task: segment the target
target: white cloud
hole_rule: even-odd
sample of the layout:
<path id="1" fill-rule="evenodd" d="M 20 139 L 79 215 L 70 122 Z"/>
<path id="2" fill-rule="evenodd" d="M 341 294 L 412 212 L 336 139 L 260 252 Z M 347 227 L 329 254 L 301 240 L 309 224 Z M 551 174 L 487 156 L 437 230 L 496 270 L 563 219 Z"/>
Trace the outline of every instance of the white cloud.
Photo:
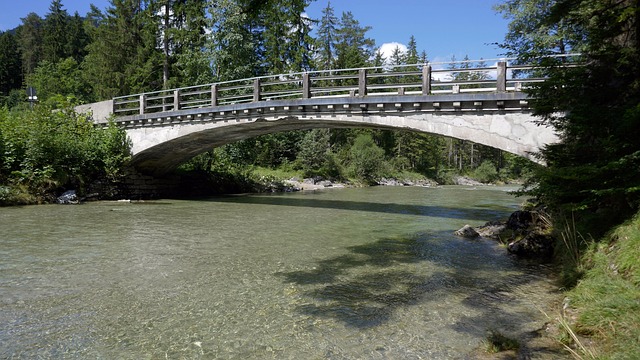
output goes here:
<path id="1" fill-rule="evenodd" d="M 395 42 L 391 42 L 389 43 L 385 43 L 381 45 L 379 49 L 383 56 L 387 62 L 396 48 L 399 48 L 402 53 L 406 53 L 407 51 L 407 46 L 401 43 Z"/>

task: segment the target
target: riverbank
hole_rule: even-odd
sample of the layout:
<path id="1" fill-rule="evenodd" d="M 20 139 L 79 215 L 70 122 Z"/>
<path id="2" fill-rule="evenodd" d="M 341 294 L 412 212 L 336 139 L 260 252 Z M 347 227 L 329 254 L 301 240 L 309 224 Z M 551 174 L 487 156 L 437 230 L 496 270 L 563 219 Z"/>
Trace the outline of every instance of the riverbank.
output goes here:
<path id="1" fill-rule="evenodd" d="M 604 358 L 609 359 L 640 359 L 640 212 L 630 220 L 614 229 L 600 241 L 593 242 L 585 254 L 577 254 L 578 268 L 582 275 L 577 285 L 566 293 L 563 316 L 557 320 L 566 325 L 563 341 L 582 359 Z"/>
<path id="2" fill-rule="evenodd" d="M 547 339 L 536 339 L 539 343 L 550 345 L 549 341 L 561 346 L 576 359 L 640 359 L 640 353 L 640 246 L 640 212 L 625 223 L 614 228 L 602 239 L 589 241 L 569 226 L 561 231 L 554 230 L 558 240 L 554 240 L 551 231 L 552 226 L 545 216 L 534 215 L 527 211 L 517 211 L 504 223 L 491 223 L 475 228 L 466 226 L 456 232 L 458 236 L 469 237 L 483 236 L 501 241 L 510 252 L 521 257 L 555 262 L 558 274 L 571 270 L 577 284 L 569 288 L 562 288 L 564 300 L 555 314 L 548 314 L 550 320 L 541 331 Z M 521 358 L 528 347 L 521 348 L 521 339 L 511 339 L 490 333 L 487 340 L 487 350 L 499 350 L 501 358 Z M 473 358 L 485 359 L 480 348 Z M 559 274 L 557 282 L 568 281 Z M 512 241 L 517 236 L 522 240 Z M 524 343 L 536 338 L 529 338 Z M 560 264 L 562 258 L 566 263 Z"/>

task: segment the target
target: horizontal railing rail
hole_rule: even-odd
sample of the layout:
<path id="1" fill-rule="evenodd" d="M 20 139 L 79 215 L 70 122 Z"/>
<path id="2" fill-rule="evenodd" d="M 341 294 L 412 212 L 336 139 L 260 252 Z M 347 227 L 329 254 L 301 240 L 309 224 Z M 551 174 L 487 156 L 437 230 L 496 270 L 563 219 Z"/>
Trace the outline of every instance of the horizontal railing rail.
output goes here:
<path id="1" fill-rule="evenodd" d="M 243 104 L 261 101 L 306 99 L 324 97 L 341 97 L 399 95 L 424 95 L 495 92 L 499 93 L 520 91 L 529 85 L 546 80 L 538 74 L 540 68 L 535 65 L 517 64 L 509 64 L 513 59 L 493 59 L 488 60 L 402 65 L 349 69 L 324 70 L 273 75 L 243 79 L 121 96 L 113 99 L 113 113 L 117 116 L 140 115 L 170 111 L 214 107 L 224 105 Z M 569 54 L 562 56 L 569 60 L 579 54 Z M 562 66 L 575 66 L 575 63 L 563 63 Z M 486 66 L 487 62 L 495 62 L 495 66 Z"/>

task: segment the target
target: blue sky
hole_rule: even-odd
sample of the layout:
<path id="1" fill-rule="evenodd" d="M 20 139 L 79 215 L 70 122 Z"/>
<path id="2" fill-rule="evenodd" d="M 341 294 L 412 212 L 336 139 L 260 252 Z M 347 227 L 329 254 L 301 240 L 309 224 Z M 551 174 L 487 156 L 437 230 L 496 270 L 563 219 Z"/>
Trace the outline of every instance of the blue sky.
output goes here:
<path id="1" fill-rule="evenodd" d="M 331 0 L 336 16 L 340 17 L 343 11 L 350 11 L 362 26 L 371 26 L 368 36 L 376 41 L 377 46 L 396 43 L 406 44 L 411 34 L 415 36 L 419 51 L 426 50 L 430 62 L 447 61 L 453 56 L 460 60 L 466 55 L 473 59 L 492 59 L 501 57 L 502 51 L 492 44 L 503 40 L 508 22 L 493 10 L 493 5 L 501 0 Z M 4 31 L 18 26 L 28 13 L 34 12 L 43 17 L 47 14 L 51 0 L 0 0 L 0 30 Z M 62 0 L 65 9 L 72 15 L 76 10 L 82 16 L 88 12 L 90 2 L 103 9 L 110 5 L 108 0 L 85 1 L 81 0 Z M 312 18 L 320 18 L 322 9 L 326 7 L 328 0 L 315 0 L 309 7 L 307 13 Z M 396 45 L 388 45 L 384 48 L 392 49 Z"/>

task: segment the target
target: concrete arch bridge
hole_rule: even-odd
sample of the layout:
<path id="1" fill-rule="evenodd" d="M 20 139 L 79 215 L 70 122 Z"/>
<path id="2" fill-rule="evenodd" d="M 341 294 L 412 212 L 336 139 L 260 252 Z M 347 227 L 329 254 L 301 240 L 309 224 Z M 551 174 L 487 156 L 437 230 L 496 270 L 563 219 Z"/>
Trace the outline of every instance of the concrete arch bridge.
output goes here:
<path id="1" fill-rule="evenodd" d="M 132 142 L 133 164 L 139 171 L 156 175 L 164 174 L 189 159 L 212 148 L 259 135 L 283 131 L 319 128 L 354 128 L 405 129 L 435 134 L 475 142 L 529 158 L 543 146 L 559 140 L 553 129 L 538 125 L 529 108 L 528 96 L 521 89 L 544 79 L 535 77 L 535 68 L 531 66 L 509 66 L 506 61 L 499 61 L 492 67 L 470 67 L 468 62 L 455 63 L 447 68 L 438 68 L 438 64 L 424 64 L 395 67 L 332 70 L 274 75 L 117 97 L 108 101 L 83 106 L 80 110 L 91 110 L 95 121 L 104 123 L 110 114 L 114 114 L 116 123 L 124 128 Z"/>

